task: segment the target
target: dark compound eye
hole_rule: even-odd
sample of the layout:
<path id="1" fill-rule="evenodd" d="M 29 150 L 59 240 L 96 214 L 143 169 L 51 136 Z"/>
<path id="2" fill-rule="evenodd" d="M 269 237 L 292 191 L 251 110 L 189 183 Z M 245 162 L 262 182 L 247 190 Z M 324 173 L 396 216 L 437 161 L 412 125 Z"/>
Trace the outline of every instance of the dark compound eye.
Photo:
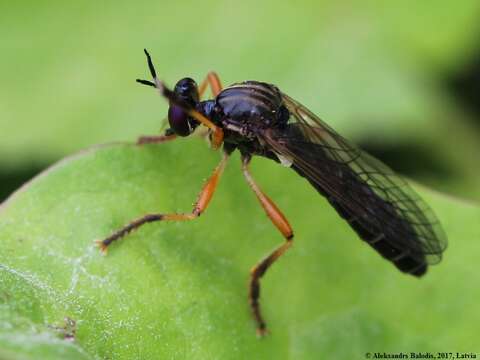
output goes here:
<path id="1" fill-rule="evenodd" d="M 170 105 L 168 113 L 168 118 L 171 129 L 179 136 L 188 136 L 191 132 L 191 128 L 188 120 L 188 116 L 183 109 L 175 105 Z"/>
<path id="2" fill-rule="evenodd" d="M 193 79 L 189 78 L 184 78 L 179 80 L 176 85 L 174 89 L 175 93 L 183 100 L 186 101 L 192 105 L 199 101 L 198 89 L 196 83 Z"/>

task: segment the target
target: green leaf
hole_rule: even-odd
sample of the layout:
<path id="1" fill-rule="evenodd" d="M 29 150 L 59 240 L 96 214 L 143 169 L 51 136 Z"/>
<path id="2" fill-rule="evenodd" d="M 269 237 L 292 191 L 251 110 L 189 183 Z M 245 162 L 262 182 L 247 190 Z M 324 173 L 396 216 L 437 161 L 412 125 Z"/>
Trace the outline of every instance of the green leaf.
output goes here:
<path id="1" fill-rule="evenodd" d="M 261 185 L 286 213 L 295 230 L 295 245 L 272 268 L 262 281 L 262 307 L 272 334 L 262 339 L 257 339 L 247 300 L 249 268 L 283 240 L 264 214 L 240 173 L 238 156 L 233 156 L 208 211 L 196 221 L 181 223 L 155 223 L 147 225 L 111 246 L 107 256 L 102 256 L 93 243 L 134 218 L 149 212 L 188 211 L 202 183 L 221 157 L 199 141 L 178 140 L 172 143 L 140 147 L 119 144 L 94 149 L 63 161 L 14 194 L 0 209 L 0 357 L 8 359 L 66 358 L 165 359 L 314 359 L 332 357 L 339 359 L 363 358 L 367 351 L 478 351 L 479 291 L 476 260 L 480 245 L 479 207 L 419 188 L 420 192 L 436 211 L 451 241 L 444 260 L 420 280 L 400 273 L 362 242 L 326 202 L 301 178 L 288 169 L 263 159 L 254 159 L 252 170 Z"/>
<path id="2" fill-rule="evenodd" d="M 22 1 L 0 11 L 0 32 L 2 36 L 2 55 L 0 59 L 0 133 L 5 134 L 0 142 L 0 196 L 11 191 L 7 180 L 23 178 L 52 162 L 91 144 L 157 133 L 167 112 L 167 104 L 156 92 L 134 83 L 136 77 L 149 77 L 142 49 L 149 48 L 161 78 L 171 85 L 184 76 L 190 76 L 200 82 L 210 70 L 218 71 L 224 85 L 250 79 L 270 82 L 303 103 L 342 134 L 353 139 L 390 148 L 423 148 L 428 157 L 425 167 L 428 178 L 417 168 L 415 179 L 428 184 L 433 188 L 465 197 L 480 199 L 480 168 L 472 154 L 480 153 L 478 133 L 468 120 L 468 113 L 457 104 L 445 90 L 445 76 L 462 69 L 469 60 L 477 43 L 476 27 L 480 2 L 473 0 L 454 2 L 446 0 L 405 2 L 351 1 L 345 4 L 331 1 L 279 2 L 274 0 L 225 2 L 220 0 L 168 2 L 143 0 L 136 2 L 134 11 L 113 1 L 103 3 L 100 9 L 96 3 Z"/>

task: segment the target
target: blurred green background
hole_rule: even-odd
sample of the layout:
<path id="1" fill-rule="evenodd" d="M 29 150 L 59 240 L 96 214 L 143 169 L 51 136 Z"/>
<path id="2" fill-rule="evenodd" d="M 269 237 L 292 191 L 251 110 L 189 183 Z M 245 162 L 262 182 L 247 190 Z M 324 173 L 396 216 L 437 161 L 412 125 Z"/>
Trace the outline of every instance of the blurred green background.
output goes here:
<path id="1" fill-rule="evenodd" d="M 193 225 L 151 227 L 135 234 L 141 245 L 128 241 L 104 260 L 91 245 L 94 238 L 109 231 L 147 208 L 184 210 L 219 157 L 194 138 L 160 148 L 113 148 L 79 160 L 19 196 L 2 216 L 2 266 L 8 266 L 2 285 L 21 301 L 11 301 L 0 291 L 0 300 L 30 320 L 21 324 L 34 334 L 19 346 L 33 339 L 42 342 L 31 322 L 45 332 L 69 310 L 79 321 L 79 337 L 90 354 L 128 354 L 149 343 L 175 351 L 179 337 L 192 352 L 222 349 L 242 359 L 246 349 L 254 355 L 267 345 L 263 358 L 272 358 L 271 347 L 279 357 L 302 358 L 303 350 L 314 359 L 318 348 L 344 359 L 371 349 L 474 351 L 479 315 L 477 310 L 476 263 L 478 248 L 478 208 L 420 189 L 438 213 L 452 244 L 443 263 L 419 283 L 401 275 L 366 246 L 360 248 L 351 231 L 324 201 L 308 201 L 318 195 L 305 182 L 282 168 L 258 159 L 252 167 L 262 185 L 291 217 L 301 240 L 282 265 L 274 268 L 267 284 L 266 309 L 276 333 L 265 343 L 255 340 L 245 298 L 248 267 L 281 239 L 264 217 L 240 175 L 238 157 L 233 158 L 208 216 Z M 134 141 L 140 134 L 158 134 L 168 106 L 155 92 L 134 82 L 136 77 L 148 77 L 143 48 L 149 48 L 161 78 L 171 85 L 186 75 L 201 81 L 209 70 L 217 70 L 225 84 L 250 79 L 272 82 L 327 121 L 332 127 L 410 178 L 433 189 L 477 203 L 480 198 L 480 46 L 479 1 L 344 1 L 260 2 L 216 1 L 60 2 L 3 2 L 0 6 L 0 134 L 0 198 L 4 198 L 25 181 L 55 161 L 90 145 L 120 140 Z M 82 292 L 65 292 L 63 281 L 78 269 L 101 277 L 113 268 L 104 290 L 96 278 L 82 280 L 88 296 L 93 294 L 114 305 L 118 299 L 126 307 L 96 308 Z M 178 317 L 186 320 L 188 336 L 177 337 L 177 327 L 165 327 L 170 343 L 157 343 L 158 327 L 170 315 L 170 299 L 189 309 L 192 293 L 201 305 Z M 158 296 L 145 303 L 143 298 L 164 292 L 163 271 L 179 282 L 168 300 Z M 28 288 L 40 278 L 59 292 L 61 300 Z M 141 307 L 141 322 L 133 316 L 123 323 L 125 308 L 134 314 Z M 13 322 L 0 320 L 5 335 Z M 235 313 L 228 319 L 221 318 L 224 313 L 225 308 Z M 67 208 L 75 216 L 61 217 Z M 290 294 L 285 295 L 284 281 L 289 284 Z M 97 342 L 106 349 L 94 352 Z M 303 214 L 321 214 L 317 220 Z M 130 289 L 137 296 L 122 296 Z M 137 266 L 132 273 L 125 263 Z M 459 349 L 440 349 L 445 344 Z M 135 334 L 132 344 L 124 340 Z M 18 280 L 18 274 L 32 276 Z M 58 228 L 49 228 L 59 219 Z M 212 327 L 219 322 L 226 328 Z"/>
<path id="2" fill-rule="evenodd" d="M 273 83 L 317 113 L 342 134 L 355 141 L 402 173 L 439 190 L 467 198 L 480 199 L 480 169 L 477 156 L 480 152 L 479 89 L 480 58 L 479 25 L 480 5 L 478 1 L 405 1 L 397 3 L 373 1 L 303 1 L 289 2 L 267 1 L 209 1 L 70 2 L 58 1 L 39 2 L 29 1 L 2 3 L 0 14 L 1 48 L 0 67 L 0 185 L 0 196 L 4 197 L 20 184 L 52 162 L 89 145 L 116 140 L 133 140 L 140 134 L 156 134 L 166 113 L 166 104 L 156 93 L 134 83 L 135 77 L 148 77 L 142 48 L 150 49 L 161 77 L 171 86 L 183 76 L 191 76 L 200 81 L 209 70 L 217 70 L 225 84 L 248 79 L 256 79 Z"/>

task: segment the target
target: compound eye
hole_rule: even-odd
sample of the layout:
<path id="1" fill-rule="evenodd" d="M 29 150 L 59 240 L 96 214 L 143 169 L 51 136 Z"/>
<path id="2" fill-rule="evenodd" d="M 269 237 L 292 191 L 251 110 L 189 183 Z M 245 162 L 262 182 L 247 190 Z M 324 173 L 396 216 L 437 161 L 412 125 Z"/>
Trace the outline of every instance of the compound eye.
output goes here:
<path id="1" fill-rule="evenodd" d="M 193 105 L 199 101 L 198 89 L 196 83 L 193 79 L 189 78 L 184 78 L 179 80 L 176 85 L 174 90 L 177 95 L 182 99 Z"/>
<path id="2" fill-rule="evenodd" d="M 168 113 L 168 118 L 171 129 L 179 136 L 186 136 L 190 135 L 192 129 L 191 128 L 188 120 L 188 116 L 185 112 L 181 107 L 174 105 L 170 105 Z"/>

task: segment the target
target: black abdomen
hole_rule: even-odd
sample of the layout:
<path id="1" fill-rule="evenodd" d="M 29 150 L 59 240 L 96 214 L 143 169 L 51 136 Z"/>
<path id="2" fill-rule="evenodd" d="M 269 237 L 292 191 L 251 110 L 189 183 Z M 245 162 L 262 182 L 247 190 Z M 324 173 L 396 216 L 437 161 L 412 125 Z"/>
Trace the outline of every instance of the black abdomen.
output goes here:
<path id="1" fill-rule="evenodd" d="M 381 256 L 390 261 L 401 271 L 416 276 L 423 276 L 427 270 L 427 261 L 422 244 L 414 227 L 405 217 L 401 216 L 390 202 L 384 199 L 372 190 L 348 165 L 335 162 L 329 157 L 322 145 L 311 142 L 307 139 L 301 140 L 303 136 L 297 125 L 293 123 L 282 133 L 286 138 L 293 139 L 302 144 L 301 155 L 294 141 L 286 145 L 289 151 L 294 158 L 292 169 L 307 179 L 310 183 L 321 195 L 325 196 L 341 217 L 345 219 L 358 235 L 363 240 L 376 250 Z M 303 171 L 298 161 L 300 158 L 311 167 L 335 177 L 337 185 L 336 190 L 350 200 L 369 205 L 361 211 L 352 211 L 348 204 L 340 201 L 329 195 L 329 191 L 307 172 Z M 378 222 L 371 213 L 382 213 L 382 222 Z M 404 237 L 408 237 L 408 246 L 405 245 Z"/>

